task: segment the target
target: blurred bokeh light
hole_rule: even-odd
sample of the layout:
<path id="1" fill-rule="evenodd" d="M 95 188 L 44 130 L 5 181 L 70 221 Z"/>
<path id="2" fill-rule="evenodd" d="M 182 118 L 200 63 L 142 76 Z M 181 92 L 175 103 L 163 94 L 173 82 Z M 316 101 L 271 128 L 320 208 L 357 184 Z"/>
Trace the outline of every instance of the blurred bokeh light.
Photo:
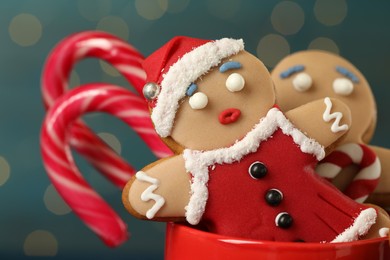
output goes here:
<path id="1" fill-rule="evenodd" d="M 63 201 L 51 184 L 43 168 L 39 145 L 39 133 L 45 113 L 40 92 L 41 73 L 46 58 L 54 46 L 65 37 L 76 32 L 91 30 L 102 30 L 116 35 L 138 48 L 145 56 L 150 54 L 175 35 L 186 35 L 195 37 L 215 39 L 223 37 L 243 38 L 247 50 L 260 58 L 270 70 L 286 55 L 304 49 L 323 49 L 342 55 L 358 67 L 370 82 L 378 103 L 378 125 L 372 144 L 390 148 L 390 121 L 386 115 L 390 96 L 389 79 L 387 72 L 390 65 L 389 1 L 301 0 L 282 1 L 268 0 L 100 0 L 93 1 L 85 0 L 70 1 L 62 0 L 10 0 L 0 2 L 0 101 L 1 134 L 0 148 L 0 259 L 26 259 L 32 256 L 49 256 L 54 259 L 163 259 L 164 243 L 164 224 L 146 222 L 134 219 L 124 209 L 121 202 L 121 192 L 74 153 L 78 166 L 86 179 L 118 213 L 128 224 L 132 236 L 128 242 L 116 249 L 107 248 L 73 213 Z M 84 117 L 90 127 L 118 153 L 139 169 L 156 159 L 136 134 L 123 123 L 107 115 L 93 114 Z M 71 88 L 89 82 L 107 82 L 131 89 L 131 85 L 108 63 L 94 59 L 79 62 L 68 80 Z"/>

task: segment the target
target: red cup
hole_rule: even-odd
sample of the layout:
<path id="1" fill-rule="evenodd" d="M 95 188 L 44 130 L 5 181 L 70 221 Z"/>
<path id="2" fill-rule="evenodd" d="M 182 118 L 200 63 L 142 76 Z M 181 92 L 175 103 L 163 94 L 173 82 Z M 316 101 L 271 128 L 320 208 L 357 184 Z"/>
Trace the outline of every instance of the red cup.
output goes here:
<path id="1" fill-rule="evenodd" d="M 234 237 L 224 236 L 203 231 L 180 224 L 168 223 L 167 227 L 165 251 L 165 259 L 170 260 L 187 259 L 185 260 L 214 259 L 243 259 L 247 260 L 256 259 L 256 260 L 263 259 L 313 260 L 317 259 L 368 260 L 390 259 L 390 251 L 389 240 L 386 238 L 379 238 L 352 242 L 338 243 L 328 243 L 324 244 L 318 243 L 308 243 L 263 241 L 242 239 Z"/>

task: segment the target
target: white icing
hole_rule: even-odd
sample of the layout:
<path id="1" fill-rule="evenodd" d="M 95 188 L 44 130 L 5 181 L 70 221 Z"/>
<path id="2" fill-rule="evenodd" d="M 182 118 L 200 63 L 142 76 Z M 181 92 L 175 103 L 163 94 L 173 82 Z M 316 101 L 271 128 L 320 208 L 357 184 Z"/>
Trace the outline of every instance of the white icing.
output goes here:
<path id="1" fill-rule="evenodd" d="M 202 109 L 206 107 L 208 103 L 208 99 L 207 95 L 202 92 L 198 92 L 194 94 L 189 98 L 189 103 L 192 109 L 199 110 L 197 109 Z"/>
<path id="2" fill-rule="evenodd" d="M 307 137 L 299 130 L 294 127 L 289 120 L 285 117 L 283 113 L 276 108 L 272 108 L 264 118 L 260 119 L 260 121 L 243 139 L 238 141 L 230 147 L 207 151 L 202 151 L 186 149 L 183 154 L 186 170 L 191 173 L 193 177 L 191 187 L 191 195 L 189 203 L 186 208 L 186 218 L 189 223 L 194 225 L 199 223 L 205 209 L 208 196 L 207 184 L 209 179 L 209 174 L 208 167 L 217 164 L 229 164 L 240 161 L 246 155 L 256 151 L 263 141 L 265 141 L 272 136 L 275 131 L 280 128 L 284 134 L 291 136 L 293 140 L 300 148 L 302 152 L 315 155 L 318 161 L 323 159 L 325 155 L 324 148 L 314 140 Z"/>
<path id="3" fill-rule="evenodd" d="M 159 94 L 156 106 L 153 110 L 151 116 L 157 132 L 161 137 L 165 137 L 169 136 L 172 128 L 176 112 L 179 106 L 179 102 L 184 96 L 189 85 L 197 80 L 201 76 L 205 74 L 213 67 L 218 65 L 222 59 L 229 57 L 244 49 L 244 44 L 242 39 L 238 40 L 227 38 L 222 39 L 206 43 L 196 48 L 182 56 L 179 60 L 170 67 L 168 72 L 164 75 L 161 84 L 161 93 Z"/>
<path id="4" fill-rule="evenodd" d="M 310 75 L 304 72 L 303 72 L 301 73 L 300 73 L 294 78 L 292 82 L 294 89 L 300 92 L 302 92 L 306 91 L 311 88 L 312 84 L 312 79 Z"/>
<path id="5" fill-rule="evenodd" d="M 380 228 L 378 232 L 380 237 L 387 237 L 389 234 L 389 228 Z"/>
<path id="6" fill-rule="evenodd" d="M 231 73 L 227 79 L 225 84 L 227 88 L 230 92 L 236 92 L 240 91 L 244 88 L 245 84 L 245 80 L 241 74 L 237 73 Z"/>
<path id="7" fill-rule="evenodd" d="M 323 114 L 323 120 L 326 122 L 328 122 L 334 119 L 335 119 L 331 127 L 331 131 L 334 133 L 340 132 L 341 131 L 345 131 L 349 128 L 347 124 L 339 125 L 343 115 L 341 112 L 335 112 L 331 114 L 330 113 L 332 106 L 333 105 L 330 99 L 331 98 L 326 97 L 324 100 L 325 105 L 326 103 L 326 108 Z"/>
<path id="8" fill-rule="evenodd" d="M 165 199 L 161 196 L 153 192 L 159 187 L 159 180 L 155 178 L 149 176 L 144 172 L 140 171 L 135 174 L 137 175 L 136 176 L 137 180 L 145 182 L 152 184 L 141 194 L 141 200 L 145 202 L 149 201 L 150 200 L 154 200 L 155 204 L 146 212 L 146 216 L 148 219 L 152 219 L 165 203 Z"/>
<path id="9" fill-rule="evenodd" d="M 369 230 L 373 224 L 375 224 L 376 219 L 377 215 L 376 210 L 373 208 L 369 208 L 360 212 L 359 216 L 354 220 L 354 223 L 343 232 L 336 237 L 332 242 L 331 240 L 332 243 L 341 242 L 349 242 L 358 240 L 359 237 L 365 235 Z"/>
<path id="10" fill-rule="evenodd" d="M 340 95 L 347 96 L 349 95 L 353 92 L 354 88 L 352 81 L 346 78 L 338 78 L 334 80 L 333 85 L 333 89 L 335 93 Z"/>

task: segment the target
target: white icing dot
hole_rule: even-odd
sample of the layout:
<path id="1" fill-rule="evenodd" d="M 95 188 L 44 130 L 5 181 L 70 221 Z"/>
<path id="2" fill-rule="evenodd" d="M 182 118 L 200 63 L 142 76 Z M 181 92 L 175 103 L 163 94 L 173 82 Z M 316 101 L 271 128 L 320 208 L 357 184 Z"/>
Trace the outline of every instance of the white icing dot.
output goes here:
<path id="1" fill-rule="evenodd" d="M 0 156 L 0 186 L 4 185 L 8 180 L 10 176 L 10 166 L 6 159 L 4 157 Z"/>
<path id="2" fill-rule="evenodd" d="M 86 19 L 90 21 L 97 21 L 105 16 L 109 15 L 109 14 L 111 10 L 111 0 L 97 0 L 93 1 L 87 0 L 78 0 L 78 10 L 82 16 Z"/>
<path id="3" fill-rule="evenodd" d="M 226 81 L 226 85 L 227 89 L 231 92 L 235 92 L 239 91 L 243 89 L 245 85 L 245 80 L 241 74 L 237 73 L 233 73 L 231 74 L 230 74 Z"/>
<path id="4" fill-rule="evenodd" d="M 31 232 L 26 238 L 24 242 L 23 248 L 25 255 L 30 256 L 56 256 L 58 251 L 58 244 L 57 240 L 53 234 L 47 231 L 43 230 L 36 230 L 32 232 Z"/>
<path id="5" fill-rule="evenodd" d="M 109 133 L 103 132 L 99 133 L 98 136 L 110 146 L 117 154 L 121 154 L 121 143 L 118 138 L 114 135 Z"/>
<path id="6" fill-rule="evenodd" d="M 305 19 L 304 13 L 301 7 L 297 3 L 290 1 L 283 1 L 276 5 L 272 12 L 271 17 L 271 22 L 275 30 L 285 35 L 291 35 L 297 33 L 302 27 L 304 23 L 304 17 Z"/>
<path id="7" fill-rule="evenodd" d="M 49 211 L 57 215 L 65 215 L 71 212 L 71 208 L 65 203 L 56 190 L 53 185 L 49 185 L 45 191 L 43 200 L 46 207 Z"/>
<path id="8" fill-rule="evenodd" d="M 168 6 L 168 0 L 135 0 L 135 7 L 138 14 L 142 17 L 148 20 L 156 20 L 160 18 L 164 15 L 167 10 Z"/>
<path id="9" fill-rule="evenodd" d="M 269 67 L 274 67 L 279 61 L 290 53 L 290 48 L 289 44 L 285 38 L 279 35 L 275 34 L 268 34 L 261 39 L 257 47 L 257 56 L 261 59 L 263 63 Z"/>
<path id="10" fill-rule="evenodd" d="M 308 49 L 316 49 L 323 50 L 331 52 L 338 54 L 339 53 L 339 49 L 336 43 L 331 39 L 324 37 L 319 37 L 315 39 L 309 44 Z"/>
<path id="11" fill-rule="evenodd" d="M 321 23 L 328 26 L 332 26 L 340 24 L 343 21 L 347 14 L 347 4 L 345 0 L 317 0 L 314 6 L 314 13 L 317 20 Z"/>
<path id="12" fill-rule="evenodd" d="M 208 0 L 207 3 L 207 8 L 209 12 L 210 13 L 216 17 L 220 18 L 221 19 L 229 19 L 235 16 L 239 10 L 241 5 L 241 0 L 225 0 L 222 2 L 219 0 Z"/>
<path id="13" fill-rule="evenodd" d="M 9 29 L 9 33 L 12 40 L 19 45 L 25 47 L 33 45 L 38 42 L 42 35 L 42 25 L 40 21 L 36 16 L 27 13 L 23 13 L 16 16 L 12 19 L 8 29 Z"/>
<path id="14" fill-rule="evenodd" d="M 190 105 L 192 109 L 202 109 L 206 107 L 208 102 L 208 98 L 205 94 L 201 92 L 198 92 L 196 93 L 190 97 L 189 102 Z"/>
<path id="15" fill-rule="evenodd" d="M 333 89 L 335 93 L 341 95 L 345 96 L 349 95 L 353 92 L 354 88 L 352 81 L 346 78 L 338 78 L 333 81 Z"/>
<path id="16" fill-rule="evenodd" d="M 99 21 L 96 28 L 97 30 L 106 31 L 116 35 L 117 36 L 122 39 L 127 40 L 129 37 L 129 28 L 126 22 L 122 18 L 114 16 L 106 16 Z"/>
<path id="17" fill-rule="evenodd" d="M 306 73 L 302 72 L 302 73 L 297 74 L 294 78 L 292 82 L 294 89 L 300 92 L 303 92 L 309 89 L 312 85 L 312 79 L 310 75 Z"/>

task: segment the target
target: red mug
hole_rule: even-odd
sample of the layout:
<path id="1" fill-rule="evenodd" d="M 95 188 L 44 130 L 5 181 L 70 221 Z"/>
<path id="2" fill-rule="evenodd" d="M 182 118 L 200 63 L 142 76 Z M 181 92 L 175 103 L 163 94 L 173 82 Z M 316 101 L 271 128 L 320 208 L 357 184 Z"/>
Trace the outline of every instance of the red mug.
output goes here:
<path id="1" fill-rule="evenodd" d="M 184 259 L 188 260 L 211 259 L 243 259 L 247 260 L 256 259 L 277 259 L 300 260 L 326 259 L 359 260 L 381 260 L 390 259 L 390 248 L 388 238 L 378 238 L 351 242 L 335 243 L 310 243 L 288 242 L 261 241 L 257 240 L 242 239 L 235 237 L 224 236 L 203 231 L 185 225 L 174 223 L 168 223 L 167 226 L 165 250 L 165 260 L 171 260 Z"/>

